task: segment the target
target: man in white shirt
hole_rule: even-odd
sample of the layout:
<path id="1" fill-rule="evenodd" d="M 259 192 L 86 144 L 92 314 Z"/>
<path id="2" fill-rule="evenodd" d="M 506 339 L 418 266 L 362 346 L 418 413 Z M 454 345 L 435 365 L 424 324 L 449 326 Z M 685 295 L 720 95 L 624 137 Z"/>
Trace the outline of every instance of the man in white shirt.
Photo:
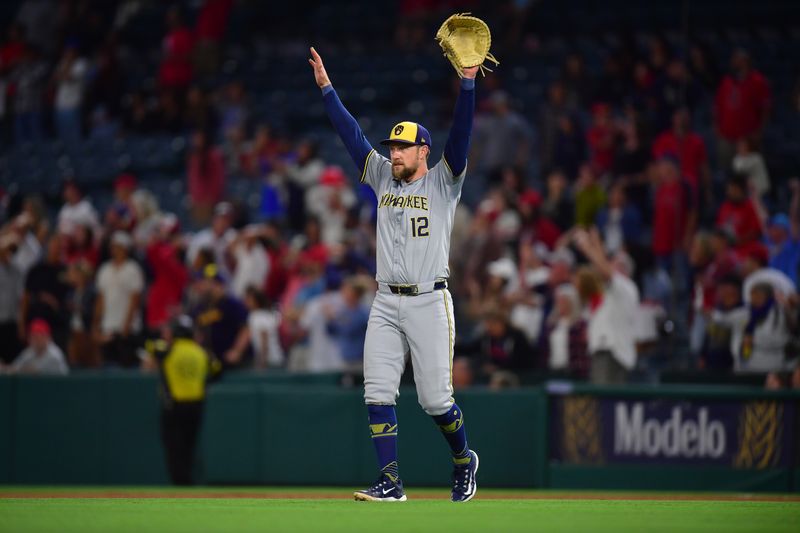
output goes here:
<path id="1" fill-rule="evenodd" d="M 0 363 L 0 372 L 17 374 L 33 374 L 66 375 L 69 371 L 63 352 L 52 340 L 50 325 L 42 319 L 36 319 L 31 322 L 29 330 L 29 345 L 13 362 L 10 366 L 6 367 Z"/>
<path id="2" fill-rule="evenodd" d="M 230 247 L 230 252 L 235 264 L 231 287 L 232 293 L 240 299 L 244 299 L 248 287 L 254 286 L 260 289 L 263 288 L 270 267 L 268 254 L 259 240 L 259 232 L 257 227 L 249 226 L 233 241 Z"/>
<path id="3" fill-rule="evenodd" d="M 105 362 L 125 366 L 135 366 L 138 362 L 135 352 L 136 346 L 135 338 L 141 329 L 140 305 L 144 284 L 143 272 L 137 263 L 129 258 L 129 250 L 133 243 L 130 235 L 124 232 L 118 231 L 113 234 L 111 241 L 111 259 L 100 267 L 97 277 L 97 297 L 95 306 L 94 323 L 95 336 L 101 345 Z"/>
<path id="4" fill-rule="evenodd" d="M 596 234 L 591 235 L 584 230 L 577 230 L 573 238 L 576 245 L 590 261 L 593 266 L 581 268 L 576 275 L 575 283 L 582 300 L 589 308 L 588 335 L 588 344 L 591 360 L 590 380 L 596 384 L 617 384 L 624 383 L 630 370 L 636 366 L 637 356 L 634 327 L 639 307 L 639 294 L 636 285 L 616 268 L 614 264 L 606 257 L 602 243 Z"/>
<path id="5" fill-rule="evenodd" d="M 89 65 L 85 59 L 79 56 L 76 44 L 68 44 L 54 74 L 54 80 L 56 84 L 55 109 L 55 121 L 59 139 L 66 141 L 76 141 L 81 139 L 81 120 L 80 111 L 83 100 L 84 90 Z"/>
<path id="6" fill-rule="evenodd" d="M 67 234 L 71 234 L 80 226 L 89 226 L 95 234 L 99 234 L 98 230 L 100 226 L 97 212 L 87 198 L 83 197 L 82 191 L 75 181 L 69 180 L 64 184 L 63 197 L 65 202 L 58 214 L 58 228 L 61 233 Z"/>
<path id="7" fill-rule="evenodd" d="M 228 248 L 235 238 L 237 232 L 232 228 L 233 216 L 233 206 L 226 202 L 222 202 L 214 208 L 214 217 L 212 221 L 212 226 L 197 233 L 191 239 L 187 252 L 187 258 L 188 264 L 191 268 L 200 251 L 204 249 L 209 249 L 213 251 L 215 258 L 215 263 L 220 273 L 225 277 L 230 278 L 230 273 L 226 253 Z"/>
<path id="8" fill-rule="evenodd" d="M 339 371 L 344 369 L 344 362 L 339 345 L 328 331 L 326 316 L 331 313 L 336 313 L 343 308 L 344 303 L 340 290 L 326 292 L 310 300 L 304 309 L 298 323 L 308 334 L 307 356 L 305 361 L 300 362 L 296 356 L 290 363 L 294 371 L 325 372 Z"/>

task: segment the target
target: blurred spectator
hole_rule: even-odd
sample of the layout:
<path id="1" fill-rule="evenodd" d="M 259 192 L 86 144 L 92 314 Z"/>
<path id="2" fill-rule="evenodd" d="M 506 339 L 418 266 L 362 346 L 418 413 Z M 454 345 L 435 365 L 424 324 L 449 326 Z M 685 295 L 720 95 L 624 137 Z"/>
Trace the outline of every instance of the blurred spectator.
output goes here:
<path id="1" fill-rule="evenodd" d="M 769 266 L 782 272 L 797 286 L 800 278 L 800 182 L 794 181 L 792 189 L 792 197 L 791 218 L 782 213 L 775 214 L 768 222 L 765 242 L 769 251 Z"/>
<path id="2" fill-rule="evenodd" d="M 726 194 L 725 199 L 720 206 L 717 213 L 716 226 L 724 229 L 734 235 L 738 246 L 741 247 L 760 238 L 762 233 L 762 221 L 753 200 L 748 195 L 747 184 L 745 178 L 737 175 L 728 180 L 726 187 Z"/>
<path id="3" fill-rule="evenodd" d="M 89 103 L 87 107 L 93 114 L 100 110 L 108 114 L 109 120 L 113 120 L 117 127 L 120 115 L 125 82 L 123 70 L 120 64 L 119 52 L 115 38 L 111 37 L 108 42 L 96 53 L 85 100 Z"/>
<path id="4" fill-rule="evenodd" d="M 460 346 L 457 350 L 460 354 L 471 356 L 474 361 L 474 366 L 485 380 L 491 380 L 493 374 L 504 371 L 518 371 L 535 366 L 532 353 L 524 333 L 512 326 L 506 313 L 498 308 L 490 306 L 483 313 L 480 331 L 475 339 Z"/>
<path id="5" fill-rule="evenodd" d="M 26 52 L 25 29 L 23 26 L 17 23 L 12 23 L 7 30 L 6 38 L 0 46 L 0 80 L 13 71 L 22 60 Z"/>
<path id="6" fill-rule="evenodd" d="M 281 302 L 282 307 L 287 313 L 292 312 L 293 318 L 299 317 L 304 306 L 313 299 L 325 291 L 327 283 L 324 270 L 327 257 L 327 250 L 317 246 L 312 246 L 299 253 L 289 277 Z"/>
<path id="7" fill-rule="evenodd" d="M 259 239 L 260 233 L 259 228 L 255 226 L 248 226 L 231 242 L 229 251 L 234 263 L 233 276 L 231 287 L 232 294 L 240 299 L 244 298 L 248 287 L 253 287 L 262 290 L 270 268 L 269 258 Z"/>
<path id="8" fill-rule="evenodd" d="M 345 365 L 342 357 L 341 348 L 327 328 L 327 315 L 340 312 L 345 306 L 342 291 L 338 290 L 335 284 L 328 283 L 326 290 L 308 301 L 302 311 L 292 310 L 296 317 L 298 325 L 307 336 L 307 345 L 294 346 L 289 362 L 289 369 L 293 371 L 325 372 L 343 370 Z"/>
<path id="9" fill-rule="evenodd" d="M 699 355 L 703 347 L 707 328 L 706 323 L 706 318 L 718 303 L 717 299 L 718 295 L 717 287 L 723 280 L 732 276 L 736 277 L 739 264 L 739 259 L 730 246 L 732 240 L 730 236 L 721 230 L 717 230 L 712 234 L 701 232 L 694 236 L 689 255 L 689 262 L 694 274 L 694 285 L 692 301 L 692 318 L 690 340 L 690 349 L 693 355 Z"/>
<path id="10" fill-rule="evenodd" d="M 763 283 L 770 285 L 779 298 L 788 298 L 796 293 L 796 287 L 792 280 L 781 271 L 768 266 L 769 257 L 767 248 L 761 242 L 752 243 L 743 251 L 739 251 L 741 261 L 740 266 L 740 272 L 744 276 L 743 287 L 743 296 L 745 303 L 750 304 L 749 296 L 753 287 L 758 284 Z"/>
<path id="11" fill-rule="evenodd" d="M 0 364 L 11 362 L 11 358 L 20 352 L 20 341 L 18 333 L 18 326 L 20 311 L 20 303 L 22 296 L 24 278 L 11 261 L 14 242 L 13 236 L 7 234 L 0 236 L 0 344 L 3 348 L 0 352 Z"/>
<path id="12" fill-rule="evenodd" d="M 570 53 L 565 60 L 562 70 L 561 77 L 565 86 L 567 97 L 567 104 L 573 107 L 580 108 L 584 107 L 588 100 L 592 85 L 586 70 L 585 63 L 582 57 L 576 53 Z"/>
<path id="13" fill-rule="evenodd" d="M 249 145 L 243 128 L 235 127 L 227 131 L 221 148 L 225 162 L 226 175 L 234 177 L 242 175 L 245 171 L 244 169 L 245 161 L 249 149 Z"/>
<path id="14" fill-rule="evenodd" d="M 234 4 L 234 0 L 205 0 L 197 16 L 194 33 L 196 40 L 193 52 L 195 70 L 198 76 L 209 77 L 216 73 L 220 60 L 220 44 L 225 35 L 230 12 Z"/>
<path id="15" fill-rule="evenodd" d="M 143 249 L 157 235 L 162 219 L 158 201 L 154 194 L 144 189 L 138 189 L 130 196 L 130 204 L 132 208 L 132 214 L 135 224 L 132 234 L 137 249 Z"/>
<path id="16" fill-rule="evenodd" d="M 541 108 L 538 119 L 538 129 L 540 136 L 540 154 L 542 166 L 546 169 L 552 169 L 555 156 L 557 140 L 560 128 L 560 122 L 563 116 L 573 113 L 576 109 L 567 102 L 566 87 L 562 81 L 558 80 L 550 84 L 547 91 L 547 99 Z"/>
<path id="17" fill-rule="evenodd" d="M 600 232 L 603 239 L 606 251 L 611 254 L 623 249 L 627 245 L 639 242 L 642 228 L 642 221 L 638 210 L 627 203 L 624 186 L 619 183 L 613 185 L 610 191 L 608 206 L 600 210 L 596 218 L 595 224 Z"/>
<path id="18" fill-rule="evenodd" d="M 235 80 L 227 84 L 223 89 L 223 95 L 218 107 L 218 113 L 223 136 L 226 140 L 236 131 L 245 131 L 250 121 L 250 112 L 245 89 L 241 81 Z"/>
<path id="19" fill-rule="evenodd" d="M 473 385 L 474 379 L 474 373 L 470 362 L 467 357 L 455 357 L 453 361 L 452 377 L 454 390 L 462 390 L 468 388 Z"/>
<path id="20" fill-rule="evenodd" d="M 586 227 L 593 225 L 597 215 L 606 203 L 606 194 L 604 188 L 598 181 L 595 173 L 590 164 L 584 163 L 580 168 L 578 179 L 575 185 L 575 224 L 579 226 Z"/>
<path id="21" fill-rule="evenodd" d="M 476 117 L 473 135 L 471 161 L 475 170 L 489 176 L 492 181 L 499 181 L 502 168 L 509 165 L 521 168 L 526 168 L 529 159 L 532 142 L 532 131 L 521 115 L 512 109 L 510 99 L 507 93 L 500 91 L 495 91 L 490 97 L 491 111 L 485 114 L 480 114 Z"/>
<path id="22" fill-rule="evenodd" d="M 369 306 L 365 304 L 363 300 L 366 288 L 359 280 L 352 278 L 344 281 L 341 288 L 343 306 L 322 308 L 326 318 L 327 329 L 330 336 L 339 345 L 339 350 L 347 371 L 358 373 L 362 373 L 364 344 L 370 310 Z"/>
<path id="23" fill-rule="evenodd" d="M 592 170 L 596 175 L 602 177 L 613 168 L 614 164 L 615 146 L 616 132 L 612 120 L 612 110 L 609 104 L 605 103 L 597 103 L 592 106 L 592 122 L 587 132 L 587 139 L 589 150 L 589 159 Z"/>
<path id="24" fill-rule="evenodd" d="M 98 215 L 91 203 L 89 199 L 84 196 L 79 184 L 74 180 L 68 180 L 64 183 L 63 190 L 63 198 L 64 202 L 58 214 L 57 223 L 58 230 L 62 233 L 67 234 L 71 234 L 80 226 L 89 226 L 92 230 L 96 230 L 100 227 Z"/>
<path id="25" fill-rule="evenodd" d="M 146 256 L 147 264 L 153 276 L 147 295 L 145 307 L 146 326 L 152 332 L 156 332 L 179 312 L 183 295 L 188 283 L 189 274 L 182 257 L 183 253 L 183 245 L 179 222 L 176 216 L 172 214 L 160 216 L 159 225 L 153 239 L 146 248 Z"/>
<path id="26" fill-rule="evenodd" d="M 685 254 L 690 248 L 697 221 L 697 213 L 694 194 L 689 184 L 681 178 L 677 161 L 671 156 L 663 156 L 656 165 L 654 200 L 652 247 L 660 266 L 670 273 L 677 265 L 679 272 L 685 275 Z"/>
<path id="27" fill-rule="evenodd" d="M 650 153 L 646 145 L 643 131 L 644 127 L 642 123 L 643 119 L 642 114 L 637 108 L 630 104 L 624 107 L 624 116 L 616 125 L 618 138 L 614 162 L 613 172 L 616 176 L 617 181 L 623 181 L 629 184 L 641 179 L 650 160 Z"/>
<path id="28" fill-rule="evenodd" d="M 672 114 L 672 129 L 662 132 L 653 143 L 652 151 L 655 158 L 660 159 L 666 156 L 670 156 L 677 159 L 682 176 L 693 188 L 696 193 L 702 193 L 705 200 L 710 184 L 710 173 L 705 143 L 701 136 L 691 130 L 691 119 L 688 109 L 680 108 Z"/>
<path id="29" fill-rule="evenodd" d="M 38 49 L 34 46 L 28 46 L 23 57 L 11 77 L 16 88 L 13 106 L 15 117 L 15 139 L 17 143 L 29 143 L 43 141 L 43 109 L 48 71 L 46 63 L 42 60 Z"/>
<path id="30" fill-rule="evenodd" d="M 765 283 L 758 283 L 751 288 L 749 294 L 750 304 L 724 316 L 719 312 L 714 315 L 715 321 L 727 324 L 732 328 L 731 347 L 734 357 L 734 370 L 739 373 L 784 371 L 785 351 L 790 335 L 789 313 L 785 303 L 779 303 L 772 285 Z"/>
<path id="31" fill-rule="evenodd" d="M 582 310 L 578 293 L 572 284 L 564 284 L 555 289 L 555 306 L 547 318 L 545 328 L 545 341 L 541 345 L 544 349 L 542 354 L 548 369 L 556 371 L 567 371 L 569 375 L 579 379 L 587 379 L 589 374 L 590 362 L 588 355 L 587 338 L 587 324 L 582 318 Z"/>
<path id="32" fill-rule="evenodd" d="M 213 261 L 223 275 L 227 275 L 228 271 L 227 250 L 236 237 L 236 232 L 232 227 L 234 213 L 233 206 L 227 202 L 221 202 L 214 207 L 213 218 L 210 227 L 204 229 L 192 236 L 187 253 L 187 261 L 192 269 L 197 269 L 196 261 L 201 250 L 208 249 L 212 252 Z"/>
<path id="33" fill-rule="evenodd" d="M 25 31 L 28 41 L 36 46 L 49 56 L 56 51 L 59 35 L 58 26 L 61 21 L 59 16 L 55 15 L 58 10 L 57 2 L 53 0 L 24 0 L 19 6 L 16 16 L 16 21 Z"/>
<path id="34" fill-rule="evenodd" d="M 214 205 L 221 201 L 225 184 L 225 168 L 224 161 L 221 151 L 216 147 L 212 145 L 208 131 L 198 130 L 193 133 L 191 140 L 191 149 L 187 159 L 187 169 L 188 191 L 191 207 L 192 216 L 195 223 L 202 225 L 209 222 Z"/>
<path id="35" fill-rule="evenodd" d="M 694 43 L 689 50 L 689 66 L 692 77 L 699 83 L 706 92 L 713 93 L 716 89 L 720 79 L 720 74 L 718 66 L 714 60 L 713 56 L 705 45 L 701 43 Z"/>
<path id="36" fill-rule="evenodd" d="M 262 124 L 257 127 L 249 152 L 245 155 L 244 162 L 244 168 L 246 173 L 252 177 L 261 177 L 269 175 L 273 171 L 274 163 L 279 154 L 280 146 L 279 140 L 274 136 L 271 127 L 265 124 Z"/>
<path id="37" fill-rule="evenodd" d="M 476 215 L 486 218 L 491 238 L 499 245 L 508 244 L 518 236 L 521 224 L 520 214 L 510 200 L 512 195 L 501 186 L 494 186 L 476 208 Z"/>
<path id="38" fill-rule="evenodd" d="M 532 190 L 527 190 L 519 196 L 517 209 L 520 217 L 520 230 L 519 235 L 521 240 L 527 242 L 541 242 L 550 249 L 553 249 L 561 233 L 561 231 L 555 223 L 547 217 L 543 215 L 541 207 L 542 201 L 541 195 L 537 192 Z"/>
<path id="39" fill-rule="evenodd" d="M 182 111 L 177 97 L 174 91 L 165 89 L 160 91 L 158 97 L 157 104 L 151 115 L 153 126 L 157 132 L 161 132 L 175 134 L 180 134 L 184 133 L 184 127 Z"/>
<path id="40" fill-rule="evenodd" d="M 42 247 L 39 240 L 40 229 L 36 227 L 33 217 L 24 212 L 20 214 L 11 222 L 8 234 L 13 253 L 12 258 L 12 262 L 24 277 L 32 267 L 39 261 L 42 255 Z"/>
<path id="41" fill-rule="evenodd" d="M 239 349 L 236 344 L 242 330 L 247 327 L 248 311 L 244 304 L 228 292 L 225 278 L 214 264 L 205 267 L 196 282 L 201 299 L 200 306 L 194 311 L 196 323 L 200 330 L 203 345 L 214 355 L 218 354 L 222 361 L 223 367 L 227 369 L 248 366 L 252 361 L 253 352 L 246 343 L 244 349 Z"/>
<path id="42" fill-rule="evenodd" d="M 561 170 L 567 175 L 570 180 L 574 180 L 577 175 L 580 164 L 587 159 L 587 147 L 586 138 L 579 122 L 575 117 L 568 115 L 561 115 L 558 120 L 558 125 L 555 137 L 555 142 L 553 158 L 553 167 Z"/>
<path id="43" fill-rule="evenodd" d="M 152 112 L 146 94 L 142 91 L 136 91 L 127 95 L 123 99 L 123 109 L 122 124 L 123 128 L 126 133 L 139 135 L 151 133 L 157 126 L 157 121 Z"/>
<path id="44" fill-rule="evenodd" d="M 167 30 L 162 45 L 162 59 L 159 71 L 159 81 L 162 87 L 169 89 L 184 90 L 189 86 L 193 76 L 191 57 L 193 45 L 193 37 L 191 31 L 184 25 L 179 8 L 173 5 L 168 11 L 166 17 Z"/>
<path id="45" fill-rule="evenodd" d="M 297 148 L 297 160 L 287 165 L 285 171 L 287 181 L 289 226 L 296 231 L 304 226 L 307 207 L 311 206 L 308 195 L 311 188 L 321 183 L 321 177 L 326 165 L 318 155 L 318 144 L 310 140 L 303 140 Z"/>
<path id="46" fill-rule="evenodd" d="M 60 346 L 66 346 L 66 304 L 68 289 L 66 282 L 66 269 L 61 259 L 62 241 L 58 235 L 54 235 L 47 241 L 46 254 L 42 261 L 35 265 L 28 271 L 25 282 L 25 288 L 20 308 L 19 337 L 24 340 L 28 325 L 35 319 L 43 319 L 50 327 L 56 342 Z"/>
<path id="47" fill-rule="evenodd" d="M 762 198 L 770 191 L 770 177 L 764 160 L 762 156 L 754 147 L 753 141 L 747 138 L 743 138 L 736 142 L 736 154 L 733 159 L 732 166 L 733 170 L 736 174 L 746 177 L 748 189 L 758 198 Z"/>
<path id="48" fill-rule="evenodd" d="M 768 81 L 760 72 L 753 68 L 750 56 L 745 50 L 739 49 L 732 54 L 730 65 L 730 73 L 724 76 L 717 89 L 714 107 L 716 131 L 718 144 L 717 151 L 719 168 L 725 170 L 732 160 L 734 153 L 734 144 L 741 139 L 748 138 L 759 142 L 768 118 L 771 104 L 771 92 Z"/>
<path id="49" fill-rule="evenodd" d="M 709 318 L 706 330 L 706 341 L 703 347 L 700 364 L 703 369 L 714 371 L 728 371 L 733 369 L 732 339 L 733 331 L 730 319 L 743 309 L 741 281 L 736 275 L 730 274 L 721 278 L 716 286 L 713 311 L 707 311 Z"/>
<path id="50" fill-rule="evenodd" d="M 599 238 L 584 230 L 577 230 L 573 238 L 574 242 L 591 263 L 592 267 L 583 267 L 577 271 L 575 284 L 581 300 L 589 309 L 588 330 L 588 347 L 591 359 L 590 374 L 591 382 L 597 384 L 620 384 L 626 381 L 629 373 L 636 365 L 637 354 L 633 327 L 639 307 L 639 293 L 635 284 L 627 277 L 616 270 L 606 256 Z"/>
<path id="51" fill-rule="evenodd" d="M 565 175 L 562 171 L 557 170 L 552 172 L 547 176 L 545 196 L 541 205 L 542 214 L 546 216 L 556 224 L 561 231 L 565 231 L 572 227 L 575 223 L 575 208 L 568 188 L 569 184 Z"/>
<path id="52" fill-rule="evenodd" d="M 550 257 L 545 246 L 541 243 L 533 244 L 522 240 L 518 248 L 519 257 L 517 270 L 513 269 L 513 261 L 509 266 L 509 277 L 515 282 L 508 286 L 503 298 L 510 309 L 510 323 L 525 334 L 529 343 L 533 345 L 537 342 L 541 333 L 544 315 L 542 292 L 546 290 L 545 286 L 549 278 L 550 270 L 545 261 Z M 510 263 L 509 259 L 502 259 L 489 265 L 490 272 L 504 263 Z"/>
<path id="53" fill-rule="evenodd" d="M 214 109 L 209 102 L 209 96 L 204 90 L 197 86 L 192 86 L 188 91 L 184 108 L 183 117 L 183 121 L 184 129 L 190 131 L 201 131 L 205 132 L 210 136 L 210 132 L 216 131 L 218 120 Z"/>
<path id="54" fill-rule="evenodd" d="M 342 169 L 337 166 L 329 166 L 320 175 L 318 184 L 307 189 L 305 203 L 308 213 L 318 218 L 321 228 L 321 239 L 327 246 L 343 243 L 345 239 L 345 228 L 348 218 L 349 210 L 356 204 L 356 196 L 348 186 L 347 179 Z"/>
<path id="55" fill-rule="evenodd" d="M 0 362 L 0 370 L 13 374 L 66 375 L 69 371 L 62 350 L 52 341 L 49 323 L 41 319 L 36 319 L 30 323 L 29 344 L 27 348 L 20 353 L 10 366 L 6 367 Z"/>
<path id="56" fill-rule="evenodd" d="M 63 237 L 64 241 L 63 251 L 64 261 L 67 265 L 80 261 L 86 261 L 93 269 L 97 267 L 100 259 L 100 251 L 92 227 L 85 225 L 78 225 L 73 231 Z"/>
<path id="57" fill-rule="evenodd" d="M 56 87 L 55 106 L 55 121 L 58 137 L 63 141 L 79 141 L 82 137 L 82 124 L 81 113 L 89 67 L 87 60 L 79 55 L 79 51 L 75 43 L 68 43 L 58 64 L 53 75 L 53 82 Z"/>
<path id="58" fill-rule="evenodd" d="M 96 283 L 97 294 L 95 306 L 93 330 L 95 337 L 101 348 L 104 364 L 128 367 L 138 365 L 136 351 L 141 325 L 140 309 L 144 288 L 144 276 L 140 267 L 130 256 L 133 241 L 130 234 L 117 230 L 110 238 L 110 259 L 102 265 L 98 271 Z"/>
<path id="59" fill-rule="evenodd" d="M 259 368 L 272 368 L 284 366 L 285 362 L 285 357 L 279 336 L 279 326 L 281 319 L 280 313 L 274 309 L 271 303 L 260 289 L 252 286 L 247 288 L 244 301 L 249 311 L 247 330 L 249 334 L 249 341 L 254 351 L 254 367 Z"/>
<path id="60" fill-rule="evenodd" d="M 764 387 L 767 390 L 771 390 L 778 391 L 787 388 L 788 381 L 783 374 L 776 372 L 770 372 L 766 375 Z"/>
<path id="61" fill-rule="evenodd" d="M 69 314 L 69 338 L 67 346 L 67 353 L 70 365 L 74 367 L 95 367 L 100 366 L 101 362 L 99 353 L 91 332 L 94 320 L 96 292 L 92 283 L 94 271 L 93 266 L 85 260 L 79 260 L 68 265 L 67 278 L 71 290 L 67 306 Z"/>
<path id="62" fill-rule="evenodd" d="M 667 64 L 665 69 L 657 77 L 653 88 L 656 106 L 654 120 L 655 131 L 662 131 L 670 127 L 670 122 L 676 111 L 682 107 L 692 108 L 697 100 L 697 88 L 689 75 L 688 69 L 683 61 L 673 57 Z"/>
<path id="63" fill-rule="evenodd" d="M 136 225 L 135 212 L 132 199 L 137 187 L 137 179 L 133 174 L 127 173 L 121 173 L 114 182 L 114 200 L 105 215 L 105 230 L 107 234 L 117 231 L 130 232 Z"/>

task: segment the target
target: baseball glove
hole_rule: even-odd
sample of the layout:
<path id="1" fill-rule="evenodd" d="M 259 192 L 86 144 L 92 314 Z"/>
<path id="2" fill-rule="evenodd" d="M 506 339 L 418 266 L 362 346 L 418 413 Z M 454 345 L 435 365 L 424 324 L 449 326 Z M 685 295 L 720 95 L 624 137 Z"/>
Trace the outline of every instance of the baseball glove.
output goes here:
<path id="1" fill-rule="evenodd" d="M 486 23 L 479 18 L 471 16 L 467 13 L 451 15 L 441 26 L 436 34 L 436 40 L 442 48 L 445 56 L 453 66 L 461 78 L 463 68 L 478 66 L 482 74 L 485 75 L 484 70 L 492 70 L 482 64 L 487 60 L 498 66 L 499 62 L 489 51 L 491 44 L 491 33 Z"/>

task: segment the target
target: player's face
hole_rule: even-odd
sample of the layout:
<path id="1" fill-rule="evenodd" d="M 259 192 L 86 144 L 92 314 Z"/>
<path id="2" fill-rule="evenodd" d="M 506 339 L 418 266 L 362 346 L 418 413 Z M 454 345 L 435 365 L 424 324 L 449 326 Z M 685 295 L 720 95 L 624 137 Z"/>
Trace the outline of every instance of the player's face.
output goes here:
<path id="1" fill-rule="evenodd" d="M 424 159 L 421 147 L 416 145 L 410 145 L 396 144 L 389 147 L 390 157 L 392 165 L 392 174 L 395 179 L 406 181 L 416 173 L 419 167 L 420 163 Z"/>

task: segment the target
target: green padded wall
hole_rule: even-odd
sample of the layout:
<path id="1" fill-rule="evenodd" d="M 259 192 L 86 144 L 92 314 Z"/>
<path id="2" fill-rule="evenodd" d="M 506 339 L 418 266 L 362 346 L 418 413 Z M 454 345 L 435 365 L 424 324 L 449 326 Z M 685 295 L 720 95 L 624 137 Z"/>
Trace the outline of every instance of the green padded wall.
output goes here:
<path id="1" fill-rule="evenodd" d="M 14 407 L 13 380 L 7 377 L 0 376 L 0 483 L 9 483 L 11 480 L 11 472 L 13 457 L 12 445 L 13 439 L 13 425 Z"/>

